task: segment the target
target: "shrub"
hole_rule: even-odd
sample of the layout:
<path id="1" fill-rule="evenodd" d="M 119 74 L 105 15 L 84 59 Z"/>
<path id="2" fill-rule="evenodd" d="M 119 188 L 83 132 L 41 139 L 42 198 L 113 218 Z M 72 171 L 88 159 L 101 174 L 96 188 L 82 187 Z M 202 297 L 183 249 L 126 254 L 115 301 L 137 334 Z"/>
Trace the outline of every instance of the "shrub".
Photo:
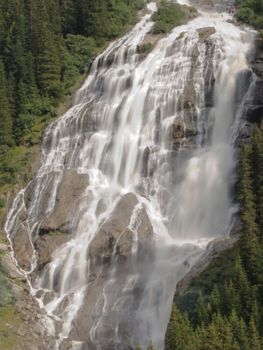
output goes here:
<path id="1" fill-rule="evenodd" d="M 157 12 L 153 14 L 152 19 L 155 23 L 153 30 L 153 34 L 166 33 L 176 26 L 183 24 L 187 19 L 190 19 L 196 16 L 197 12 L 194 7 L 183 6 L 176 3 L 172 3 L 166 0 L 162 0 L 159 8 Z"/>
<path id="2" fill-rule="evenodd" d="M 0 209 L 4 208 L 5 204 L 5 200 L 4 199 L 0 197 Z"/>
<path id="3" fill-rule="evenodd" d="M 238 0 L 237 2 L 236 0 L 237 9 L 236 18 L 240 21 L 248 24 L 255 27 L 257 29 L 263 29 L 263 4 L 262 0 Z"/>

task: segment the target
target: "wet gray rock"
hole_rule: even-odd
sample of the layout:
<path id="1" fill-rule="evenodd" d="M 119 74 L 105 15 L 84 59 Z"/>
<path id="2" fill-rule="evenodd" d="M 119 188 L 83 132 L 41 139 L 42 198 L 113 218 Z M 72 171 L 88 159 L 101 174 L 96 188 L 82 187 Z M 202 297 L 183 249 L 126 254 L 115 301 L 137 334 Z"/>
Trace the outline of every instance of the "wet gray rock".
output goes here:
<path id="1" fill-rule="evenodd" d="M 20 267 L 24 270 L 29 271 L 31 268 L 31 264 L 33 260 L 33 256 L 34 252 L 31 241 L 29 237 L 29 233 L 27 228 L 21 223 L 16 234 L 13 238 L 12 241 L 15 257 Z"/>
<path id="2" fill-rule="evenodd" d="M 185 86 L 182 95 L 179 97 L 177 105 L 178 107 L 178 111 L 186 109 L 190 109 L 194 107 L 196 99 L 196 92 L 193 83 L 189 81 Z"/>
<path id="3" fill-rule="evenodd" d="M 186 115 L 182 118 L 176 118 L 174 122 L 168 129 L 168 136 L 167 141 L 170 145 L 171 149 L 176 150 L 180 148 L 183 142 L 184 149 L 185 148 L 190 148 L 194 146 L 195 142 L 195 136 L 197 135 L 197 131 L 193 124 L 192 119 L 191 121 L 190 115 Z"/>
<path id="4" fill-rule="evenodd" d="M 64 171 L 62 179 L 57 189 L 56 200 L 54 209 L 42 222 L 39 228 L 39 235 L 34 240 L 34 247 L 36 251 L 38 259 L 38 269 L 42 269 L 46 264 L 50 262 L 54 251 L 69 240 L 70 236 L 69 235 L 71 229 L 70 222 L 71 222 L 70 218 L 73 216 L 78 205 L 81 197 L 89 183 L 88 175 L 82 174 L 78 174 L 75 169 L 69 169 Z M 22 240 L 23 243 L 26 242 L 26 232 L 22 232 L 23 234 L 16 235 L 14 240 L 14 248 L 16 252 L 18 248 L 15 242 L 15 240 Z M 27 247 L 24 253 L 23 245 L 21 245 L 23 250 L 19 255 L 21 258 L 29 260 L 28 254 L 32 254 L 32 250 L 30 251 Z M 46 203 L 42 203 L 44 208 L 40 212 L 43 213 L 47 205 Z M 29 200 L 30 194 L 27 195 L 27 200 Z M 51 193 L 47 193 L 47 199 L 50 194 Z"/>
<path id="5" fill-rule="evenodd" d="M 103 223 L 90 244 L 88 258 L 90 260 L 89 275 L 89 286 L 86 291 L 83 305 L 78 314 L 74 322 L 70 336 L 70 340 L 79 340 L 84 343 L 83 349 L 96 350 L 96 340 L 100 339 L 101 349 L 111 349 L 111 343 L 115 335 L 115 327 L 118 323 L 124 329 L 119 331 L 123 344 L 127 343 L 130 336 L 126 331 L 132 329 L 133 316 L 138 306 L 138 295 L 143 292 L 147 269 L 152 260 L 153 230 L 147 214 L 145 208 L 139 207 L 136 217 L 137 236 L 130 225 L 132 216 L 138 203 L 136 196 L 129 192 L 120 199 L 108 220 Z M 137 277 L 139 272 L 143 277 L 145 268 L 145 279 L 142 277 L 136 282 L 134 288 L 130 289 L 125 288 L 129 279 Z M 91 339 L 89 331 L 95 326 L 99 321 L 97 331 L 93 337 L 96 339 Z M 133 249 L 137 245 L 138 250 Z"/>
<path id="6" fill-rule="evenodd" d="M 39 230 L 40 235 L 54 231 L 59 231 L 65 233 L 69 233 L 70 227 L 70 216 L 74 211 L 79 201 L 79 199 L 85 190 L 89 183 L 88 175 L 82 174 L 78 174 L 75 169 L 69 169 L 64 171 L 62 179 L 58 187 L 56 198 L 55 208 L 52 212 L 42 223 Z"/>
<path id="7" fill-rule="evenodd" d="M 68 236 L 58 231 L 56 231 L 41 236 L 36 240 L 34 245 L 37 252 L 38 258 L 38 269 L 42 270 L 41 269 L 52 260 L 52 255 L 56 249 L 67 242 L 69 238 Z"/>
<path id="8" fill-rule="evenodd" d="M 135 206 L 139 203 L 136 197 L 133 193 L 128 193 L 120 199 L 110 218 L 103 224 L 99 231 L 95 236 L 89 247 L 89 254 L 91 261 L 91 266 L 95 267 L 109 262 L 113 254 L 116 254 L 120 260 L 125 260 L 131 253 L 134 242 L 134 234 L 129 227 L 128 228 Z M 145 243 L 147 247 L 147 242 L 152 236 L 152 227 L 151 225 L 145 209 L 143 207 L 138 213 L 137 219 L 140 223 L 138 230 L 138 241 L 139 249 L 144 249 Z"/>
<path id="9" fill-rule="evenodd" d="M 197 29 L 198 35 L 199 33 L 199 38 L 201 42 L 205 41 L 212 35 L 216 32 L 216 31 L 214 27 L 205 27 Z"/>
<path id="10" fill-rule="evenodd" d="M 253 55 L 251 64 L 254 72 L 259 78 L 263 79 L 263 39 L 262 37 L 258 37 L 255 41 L 255 43 Z"/>
<path id="11" fill-rule="evenodd" d="M 247 72 L 247 79 L 243 79 L 244 81 L 243 86 L 246 87 L 247 83 L 251 82 L 253 78 L 252 87 L 250 91 L 250 96 L 246 103 L 246 110 L 243 116 L 243 121 L 241 126 L 241 130 L 239 139 L 241 142 L 245 142 L 249 140 L 252 134 L 255 123 L 257 126 L 262 128 L 263 114 L 263 38 L 258 37 L 255 41 L 254 49 L 250 58 L 250 66 L 253 73 L 254 77 Z"/>

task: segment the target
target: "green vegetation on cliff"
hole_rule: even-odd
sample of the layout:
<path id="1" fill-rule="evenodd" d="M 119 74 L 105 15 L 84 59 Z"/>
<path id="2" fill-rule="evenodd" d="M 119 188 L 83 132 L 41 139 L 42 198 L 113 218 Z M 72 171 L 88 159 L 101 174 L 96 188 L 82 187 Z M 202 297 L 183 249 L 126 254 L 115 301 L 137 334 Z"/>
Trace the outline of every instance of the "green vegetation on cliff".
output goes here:
<path id="1" fill-rule="evenodd" d="M 157 12 L 153 14 L 152 18 L 155 22 L 153 30 L 153 34 L 166 33 L 172 30 L 176 26 L 180 25 L 184 23 L 188 20 L 196 16 L 197 12 L 195 8 L 187 6 L 183 6 L 175 2 L 175 3 L 171 2 L 167 0 L 162 0 L 159 8 Z"/>
<path id="2" fill-rule="evenodd" d="M 237 194 L 240 205 L 240 217 L 242 226 L 240 239 L 234 248 L 221 254 L 218 258 L 214 260 L 204 272 L 192 282 L 191 286 L 177 299 L 174 305 L 166 337 L 166 350 L 219 350 L 223 349 L 230 350 L 259 350 L 263 348 L 263 228 L 263 212 L 262 208 L 263 198 L 263 131 L 256 127 L 250 144 L 241 145 L 237 190 Z"/>
<path id="3" fill-rule="evenodd" d="M 237 19 L 250 25 L 256 28 L 257 29 L 262 30 L 263 28 L 263 1 L 261 0 L 236 0 L 237 11 L 236 15 Z"/>

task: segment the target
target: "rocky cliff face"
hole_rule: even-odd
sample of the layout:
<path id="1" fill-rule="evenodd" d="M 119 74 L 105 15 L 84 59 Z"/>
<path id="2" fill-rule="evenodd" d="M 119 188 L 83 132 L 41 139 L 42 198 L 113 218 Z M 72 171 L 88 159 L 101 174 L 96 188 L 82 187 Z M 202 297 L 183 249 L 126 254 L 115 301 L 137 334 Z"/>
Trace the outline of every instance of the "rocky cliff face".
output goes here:
<path id="1" fill-rule="evenodd" d="M 256 77 L 255 85 L 252 94 L 251 103 L 248 107 L 247 114 L 247 120 L 252 123 L 256 123 L 260 127 L 262 127 L 263 113 L 263 37 L 258 37 L 255 41 L 255 46 L 251 61 L 251 67 Z"/>
<path id="2" fill-rule="evenodd" d="M 246 103 L 243 115 L 243 119 L 241 127 L 240 135 L 241 141 L 249 141 L 251 134 L 253 130 L 253 125 L 256 124 L 262 128 L 263 112 L 263 40 L 259 35 L 255 41 L 253 50 L 250 56 L 250 63 L 252 74 L 248 74 L 244 77 L 247 84 L 253 80 L 252 89 L 251 87 L 250 95 Z"/>

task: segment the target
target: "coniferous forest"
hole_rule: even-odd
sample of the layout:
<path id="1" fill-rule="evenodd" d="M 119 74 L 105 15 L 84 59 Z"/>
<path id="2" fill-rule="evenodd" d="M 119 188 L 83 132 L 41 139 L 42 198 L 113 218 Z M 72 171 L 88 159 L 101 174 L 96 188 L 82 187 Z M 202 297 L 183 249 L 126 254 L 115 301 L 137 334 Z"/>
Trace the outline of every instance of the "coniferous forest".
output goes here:
<path id="1" fill-rule="evenodd" d="M 31 153 L 25 148 L 39 143 L 44 125 L 59 113 L 56 107 L 72 93 L 72 88 L 88 71 L 95 56 L 105 47 L 106 43 L 123 33 L 130 25 L 135 23 L 138 11 L 144 4 L 144 0 L 100 0 L 96 1 L 82 0 L 0 0 L 0 103 L 1 107 L 0 116 L 0 188 L 16 182 L 16 177 L 27 161 Z"/>

